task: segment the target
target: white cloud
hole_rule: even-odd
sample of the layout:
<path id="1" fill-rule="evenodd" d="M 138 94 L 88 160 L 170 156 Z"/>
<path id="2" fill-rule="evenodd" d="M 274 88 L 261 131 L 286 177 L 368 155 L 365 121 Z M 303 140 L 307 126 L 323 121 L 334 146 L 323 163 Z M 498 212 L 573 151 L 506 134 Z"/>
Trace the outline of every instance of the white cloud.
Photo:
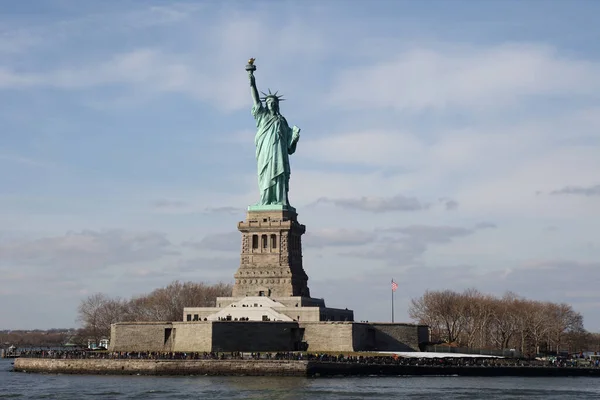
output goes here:
<path id="1" fill-rule="evenodd" d="M 389 196 L 390 192 L 410 193 L 420 197 L 448 196 L 461 204 L 461 210 L 470 214 L 534 212 L 546 216 L 554 214 L 558 203 L 562 203 L 561 209 L 568 208 L 569 215 L 589 215 L 597 211 L 597 202 L 560 200 L 557 195 L 552 201 L 535 195 L 536 191 L 549 192 L 568 186 L 588 188 L 598 184 L 596 171 L 600 169 L 598 153 L 600 119 L 589 112 L 580 110 L 561 113 L 541 119 L 511 119 L 501 122 L 494 120 L 488 122 L 474 121 L 466 128 L 458 129 L 452 127 L 435 130 L 425 139 L 417 139 L 417 133 L 389 130 L 372 134 L 367 131 L 360 133 L 339 133 L 308 141 L 304 145 L 301 161 L 322 162 L 326 160 L 327 165 L 349 165 L 355 168 L 366 167 L 376 171 L 365 174 L 335 174 L 335 179 L 329 179 L 331 175 L 311 176 L 316 182 L 324 182 L 314 187 L 331 189 L 348 185 L 348 191 L 373 196 Z M 568 204 L 582 204 L 586 206 L 569 208 Z M 385 174 L 389 170 L 397 170 L 397 174 Z M 353 194 L 338 197 L 357 197 Z"/>
<path id="2" fill-rule="evenodd" d="M 174 209 L 178 210 L 179 209 L 187 207 L 189 205 L 185 201 L 169 199 L 160 199 L 162 200 L 157 200 L 153 202 L 153 206 L 158 209 L 168 209 L 166 210 Z"/>
<path id="3" fill-rule="evenodd" d="M 403 234 L 411 240 L 429 243 L 446 243 L 453 239 L 453 238 L 467 236 L 473 234 L 476 230 L 494 227 L 496 225 L 489 223 L 479 223 L 473 229 L 461 227 L 441 226 L 413 225 L 408 227 L 392 228 L 386 229 L 387 232 L 397 232 Z"/>
<path id="4" fill-rule="evenodd" d="M 204 5 L 177 4 L 169 6 L 154 6 L 122 13 L 92 15 L 62 23 L 59 30 L 52 26 L 31 30 L 59 52 L 68 37 L 102 31 L 107 35 L 105 40 L 121 50 L 117 52 L 92 51 L 85 47 L 74 57 L 52 67 L 40 67 L 36 70 L 0 67 L 0 89 L 46 87 L 67 90 L 86 90 L 105 87 L 117 87 L 120 94 L 112 96 L 105 106 L 111 107 L 116 97 L 123 105 L 162 94 L 174 93 L 189 96 L 193 99 L 208 102 L 227 112 L 249 107 L 250 101 L 245 64 L 250 55 L 257 56 L 257 80 L 261 88 L 298 86 L 297 80 L 281 71 L 324 54 L 329 46 L 316 29 L 309 29 L 305 21 L 293 18 L 283 26 L 267 12 L 240 12 L 234 8 L 225 7 L 213 17 L 215 23 L 207 24 L 197 23 L 193 16 L 206 18 L 214 13 L 203 14 Z M 171 43 L 182 38 L 166 35 L 159 44 L 149 44 L 139 36 L 131 36 L 133 45 L 123 47 L 121 37 L 115 37 L 115 32 L 125 30 L 138 30 L 178 24 L 178 33 L 187 32 L 183 40 L 188 46 L 180 51 L 181 43 Z M 92 108 L 103 109 L 103 102 L 98 99 L 86 99 Z M 60 40 L 48 41 L 48 37 Z M 304 40 L 296 40 L 301 35 Z"/>
<path id="5" fill-rule="evenodd" d="M 10 70 L 6 68 L 0 68 L 0 88 L 8 88 L 32 86 L 36 83 L 38 77 L 27 74 L 20 74 Z"/>
<path id="6" fill-rule="evenodd" d="M 179 275 L 185 274 L 191 278 L 205 282 L 215 282 L 219 281 L 228 282 L 232 282 L 234 273 L 238 269 L 240 261 L 239 255 L 235 257 L 194 257 L 180 261 L 175 267 L 173 272 Z"/>
<path id="7" fill-rule="evenodd" d="M 241 215 L 244 213 L 243 207 L 220 206 L 218 207 L 204 207 L 203 204 L 207 202 L 202 199 L 196 199 L 194 203 L 187 201 L 176 199 L 159 199 L 151 203 L 152 209 L 158 213 L 171 214 L 175 215 L 178 214 L 218 214 Z"/>
<path id="8" fill-rule="evenodd" d="M 461 200 L 461 204 L 466 208 L 474 210 L 491 209 L 491 204 L 495 213 L 530 213 L 538 216 L 568 218 L 594 215 L 600 210 L 600 206 L 593 198 L 577 197 L 542 196 L 536 195 L 536 191 L 548 192 L 567 183 L 577 186 L 587 186 L 598 179 L 595 171 L 600 170 L 600 161 L 597 157 L 598 148 L 579 146 L 554 150 L 536 157 L 532 154 L 531 159 L 522 159 L 518 162 L 506 164 L 503 172 L 490 175 L 489 180 L 480 180 L 476 183 L 459 189 L 454 195 Z"/>
<path id="9" fill-rule="evenodd" d="M 4 264 L 32 266 L 37 265 L 52 267 L 73 272 L 80 270 L 87 270 L 133 262 L 157 260 L 165 256 L 178 254 L 164 234 L 152 232 L 142 233 L 134 233 L 117 230 L 99 232 L 87 230 L 80 232 L 70 232 L 63 236 L 48 237 L 27 241 L 21 240 L 0 244 L 0 259 Z"/>
<path id="10" fill-rule="evenodd" d="M 8 30 L 0 33 L 0 55 L 12 55 L 21 53 L 40 43 L 40 38 L 37 36 L 32 34 L 25 29 L 16 29 L 14 30 Z"/>
<path id="11" fill-rule="evenodd" d="M 119 17 L 123 20 L 121 26 L 130 29 L 145 29 L 160 26 L 168 26 L 181 23 L 181 22 L 194 17 L 194 15 L 202 12 L 206 8 L 203 4 L 181 3 L 176 3 L 166 6 L 149 6 L 147 9 L 135 10 L 125 13 Z M 114 13 L 109 16 L 114 19 Z"/>
<path id="12" fill-rule="evenodd" d="M 383 228 L 376 231 L 377 237 L 374 244 L 371 248 L 363 250 L 354 250 L 342 254 L 349 256 L 371 259 L 377 259 L 384 260 L 393 265 L 401 265 L 405 266 L 410 265 L 417 261 L 431 246 L 436 246 L 448 244 L 457 239 L 472 235 L 480 230 L 494 228 L 496 225 L 489 223 L 478 223 L 472 228 L 452 226 L 412 225 L 401 227 L 397 227 Z"/>
<path id="13" fill-rule="evenodd" d="M 183 61 L 180 56 L 165 53 L 160 50 L 149 48 L 144 48 L 113 55 L 110 59 L 90 64 L 84 64 L 74 68 L 65 68 L 47 72 L 33 73 L 18 73 L 5 69 L 0 72 L 0 87 L 11 88 L 22 86 L 43 86 L 64 89 L 82 89 L 113 84 L 125 84 L 137 86 L 147 91 L 156 91 L 161 92 L 178 91 L 203 97 L 202 88 L 210 82 L 209 78 L 202 74 L 194 73 L 190 65 Z M 204 96 L 210 95 L 206 92 Z"/>
<path id="14" fill-rule="evenodd" d="M 229 232 L 227 233 L 209 234 L 199 241 L 186 241 L 181 244 L 184 246 L 198 250 L 219 251 L 234 253 L 241 249 L 241 232 Z"/>
<path id="15" fill-rule="evenodd" d="M 455 210 L 459 207 L 459 203 L 455 200 L 446 198 L 440 198 L 439 201 L 440 202 L 445 206 L 446 210 L 451 211 L 451 210 Z"/>
<path id="16" fill-rule="evenodd" d="M 403 193 L 406 198 L 418 197 L 411 185 L 413 177 L 387 177 L 381 172 L 334 172 L 330 171 L 326 173 L 320 170 L 302 168 L 301 164 L 296 170 L 292 164 L 292 173 L 290 183 L 290 201 L 294 204 L 305 204 L 312 209 L 317 207 L 319 199 L 328 199 L 320 202 L 324 205 L 346 199 L 353 199 L 360 203 L 362 197 L 367 197 L 374 201 L 390 199 L 390 193 Z"/>
<path id="17" fill-rule="evenodd" d="M 600 185 L 596 185 L 587 187 L 577 186 L 567 186 L 561 189 L 554 190 L 549 194 L 554 195 L 572 195 L 595 196 L 600 196 Z"/>
<path id="18" fill-rule="evenodd" d="M 443 47 L 434 49 L 416 48 L 404 52 L 389 61 L 361 67 L 350 67 L 341 73 L 331 91 L 332 103 L 354 108 L 390 108 L 398 110 L 448 109 L 469 107 L 472 112 L 490 107 L 500 107 L 524 100 L 531 96 L 594 95 L 600 89 L 599 64 L 582 59 L 567 58 L 548 45 L 517 43 L 483 47 L 457 46 L 446 42 Z"/>
<path id="19" fill-rule="evenodd" d="M 51 168 L 56 166 L 52 163 L 45 162 L 37 159 L 34 159 L 13 154 L 6 154 L 0 153 L 0 162 L 4 161 L 4 162 L 20 164 L 20 165 L 24 166 L 40 168 Z"/>
<path id="20" fill-rule="evenodd" d="M 427 149 L 427 145 L 414 134 L 399 129 L 386 131 L 378 130 L 372 130 L 357 132 L 334 133 L 301 141 L 298 146 L 301 157 L 331 164 L 349 164 L 363 166 L 394 166 L 411 170 L 422 165 L 425 161 L 420 157 Z"/>
<path id="21" fill-rule="evenodd" d="M 375 232 L 370 232 L 352 229 L 336 228 L 327 228 L 307 232 L 303 240 L 303 247 L 310 247 L 319 248 L 333 246 L 349 246 L 353 247 L 367 244 L 373 242 L 376 238 Z"/>
<path id="22" fill-rule="evenodd" d="M 379 197 L 368 197 L 364 196 L 359 198 L 332 198 L 322 197 L 316 200 L 315 204 L 324 203 L 330 203 L 339 207 L 377 213 L 400 211 L 420 211 L 428 209 L 431 205 L 413 197 L 408 197 L 400 195 L 387 198 Z"/>
<path id="23" fill-rule="evenodd" d="M 206 209 L 206 213 L 223 214 L 238 215 L 242 215 L 244 211 L 242 207 L 241 207 L 220 206 L 222 207 L 210 207 Z"/>

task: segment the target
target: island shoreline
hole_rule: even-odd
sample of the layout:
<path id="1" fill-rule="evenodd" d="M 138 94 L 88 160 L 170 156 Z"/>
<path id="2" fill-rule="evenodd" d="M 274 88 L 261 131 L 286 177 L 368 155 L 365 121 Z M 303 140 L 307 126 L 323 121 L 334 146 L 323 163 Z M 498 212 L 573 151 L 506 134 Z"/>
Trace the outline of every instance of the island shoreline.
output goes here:
<path id="1" fill-rule="evenodd" d="M 69 374 L 122 375 L 195 375 L 224 376 L 284 376 L 307 377 L 348 376 L 460 376 L 483 377 L 505 376 L 524 377 L 600 377 L 600 368 L 524 366 L 456 366 L 408 365 L 299 360 L 216 360 L 212 359 L 202 360 L 101 359 L 67 359 L 27 358 L 21 357 L 14 360 L 14 372 Z"/>

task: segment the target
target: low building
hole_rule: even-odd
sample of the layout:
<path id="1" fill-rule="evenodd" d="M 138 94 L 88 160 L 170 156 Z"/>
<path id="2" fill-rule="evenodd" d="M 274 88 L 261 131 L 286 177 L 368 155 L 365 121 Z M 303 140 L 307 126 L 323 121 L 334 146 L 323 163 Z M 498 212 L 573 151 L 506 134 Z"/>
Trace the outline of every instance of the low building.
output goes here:
<path id="1" fill-rule="evenodd" d="M 327 308 L 323 299 L 317 299 L 298 296 L 283 298 L 272 298 L 264 296 L 248 296 L 243 298 L 224 297 L 217 298 L 217 307 L 184 307 L 183 321 L 289 321 L 353 321 L 353 311 L 346 309 Z"/>
<path id="2" fill-rule="evenodd" d="M 91 350 L 104 350 L 109 348 L 110 341 L 111 340 L 107 338 L 103 338 L 98 340 L 92 339 L 88 339 L 87 344 L 87 348 Z"/>

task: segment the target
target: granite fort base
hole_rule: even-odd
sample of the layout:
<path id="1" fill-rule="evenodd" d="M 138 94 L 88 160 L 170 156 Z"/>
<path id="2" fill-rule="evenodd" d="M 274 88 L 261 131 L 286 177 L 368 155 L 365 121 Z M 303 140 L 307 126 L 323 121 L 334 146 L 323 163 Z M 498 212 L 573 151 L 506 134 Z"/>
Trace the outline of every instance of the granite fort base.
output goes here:
<path id="1" fill-rule="evenodd" d="M 339 351 L 386 350 L 407 351 L 419 349 L 419 344 L 429 341 L 428 326 L 409 324 L 370 323 L 354 323 L 353 310 L 326 307 L 324 299 L 312 298 L 308 286 L 308 277 L 303 268 L 301 238 L 307 228 L 299 223 L 294 208 L 272 207 L 250 208 L 245 219 L 237 225 L 242 237 L 240 265 L 235 275 L 233 296 L 217 298 L 216 307 L 185 307 L 181 321 L 149 323 L 118 323 L 112 325 L 110 351 L 166 351 L 170 352 L 219 351 Z"/>
<path id="2" fill-rule="evenodd" d="M 309 351 L 313 352 L 326 351 L 344 352 L 376 350 L 381 351 L 419 351 L 419 344 L 428 340 L 429 332 L 428 327 L 410 324 L 331 322 L 317 321 L 311 322 L 211 321 L 200 321 L 196 322 L 144 323 L 117 323 L 112 326 L 110 351 L 169 352 L 230 352 L 237 351 L 248 352 Z"/>

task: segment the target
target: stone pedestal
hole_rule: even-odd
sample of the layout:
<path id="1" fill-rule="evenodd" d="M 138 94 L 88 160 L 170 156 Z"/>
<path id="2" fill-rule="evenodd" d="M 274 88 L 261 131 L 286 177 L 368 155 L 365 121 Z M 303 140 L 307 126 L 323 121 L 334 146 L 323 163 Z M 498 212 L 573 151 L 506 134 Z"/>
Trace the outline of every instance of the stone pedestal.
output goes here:
<path id="1" fill-rule="evenodd" d="M 238 223 L 238 229 L 242 234 L 242 245 L 240 266 L 234 276 L 235 280 L 233 291 L 233 297 L 255 296 L 282 297 L 298 296 L 310 297 L 309 289 L 307 285 L 308 277 L 303 268 L 302 257 L 301 235 L 305 233 L 306 227 L 297 221 L 297 214 L 293 208 L 270 209 L 266 207 L 259 209 L 250 207 L 247 213 L 246 220 Z"/>

